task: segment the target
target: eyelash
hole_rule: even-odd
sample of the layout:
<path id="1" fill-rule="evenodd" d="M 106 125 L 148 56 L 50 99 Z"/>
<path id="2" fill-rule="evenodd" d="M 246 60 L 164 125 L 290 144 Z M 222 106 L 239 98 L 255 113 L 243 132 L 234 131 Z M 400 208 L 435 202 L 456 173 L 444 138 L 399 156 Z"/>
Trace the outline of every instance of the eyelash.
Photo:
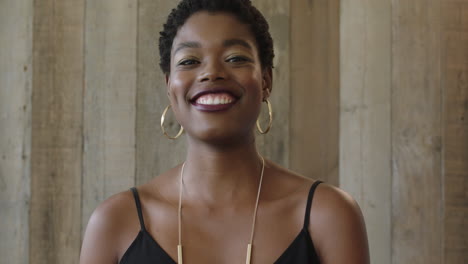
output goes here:
<path id="1" fill-rule="evenodd" d="M 196 61 L 198 60 L 192 59 L 186 59 L 181 61 L 177 64 L 179 65 L 182 66 L 191 66 L 200 62 Z"/>
<path id="2" fill-rule="evenodd" d="M 244 62 L 248 62 L 252 61 L 248 58 L 243 56 L 234 56 L 229 58 L 225 61 L 227 62 L 240 63 Z M 231 61 L 234 60 L 236 61 Z"/>
<path id="3" fill-rule="evenodd" d="M 243 63 L 252 61 L 248 58 L 243 56 L 234 56 L 227 59 L 226 58 L 226 62 L 237 63 Z M 178 64 L 178 66 L 192 66 L 200 63 L 198 60 L 194 59 L 187 59 L 180 61 Z"/>

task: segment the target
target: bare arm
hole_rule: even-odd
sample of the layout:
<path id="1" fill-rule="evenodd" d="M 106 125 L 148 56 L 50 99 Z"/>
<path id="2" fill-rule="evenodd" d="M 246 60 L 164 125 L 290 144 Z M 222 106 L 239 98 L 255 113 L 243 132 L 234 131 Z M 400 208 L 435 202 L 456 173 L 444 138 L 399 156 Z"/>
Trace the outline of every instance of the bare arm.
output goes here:
<path id="1" fill-rule="evenodd" d="M 326 185 L 322 185 L 317 192 L 317 201 L 314 197 L 314 203 L 311 212 L 311 219 L 310 229 L 313 240 L 322 263 L 325 264 L 339 264 L 343 263 L 352 264 L 369 264 L 369 250 L 366 229 L 363 217 L 360 208 L 354 199 L 346 193 L 337 188 Z"/>

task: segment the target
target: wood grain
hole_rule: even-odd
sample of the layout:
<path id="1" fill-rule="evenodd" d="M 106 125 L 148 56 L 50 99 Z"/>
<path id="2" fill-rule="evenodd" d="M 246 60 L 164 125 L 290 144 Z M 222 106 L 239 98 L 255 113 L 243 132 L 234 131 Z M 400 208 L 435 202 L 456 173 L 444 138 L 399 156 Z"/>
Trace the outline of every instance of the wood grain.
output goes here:
<path id="1" fill-rule="evenodd" d="M 373 263 L 468 263 L 468 4 L 466 0 L 308 1 L 254 0 L 254 4 L 267 16 L 274 37 L 276 53 L 272 99 L 275 120 L 270 134 L 257 137 L 259 148 L 265 156 L 306 176 L 323 179 L 332 184 L 339 184 L 359 201 L 366 219 Z M 185 155 L 185 138 L 171 141 L 162 136 L 159 126 L 160 115 L 168 103 L 164 78 L 159 69 L 158 46 L 159 32 L 170 10 L 179 1 L 163 0 L 107 0 L 103 1 L 67 0 L 22 1 L 0 1 L 0 247 L 1 263 L 77 263 L 81 237 L 92 210 L 104 199 L 135 184 L 141 184 L 182 161 Z M 167 127 L 175 132 L 179 128 L 170 114 Z"/>
<path id="2" fill-rule="evenodd" d="M 270 132 L 265 135 L 258 134 L 257 139 L 257 144 L 259 148 L 259 152 L 267 158 L 285 167 L 289 167 L 290 143 L 290 131 L 289 127 L 290 107 L 290 85 L 289 81 L 290 77 L 290 30 L 290 5 L 289 1 L 277 0 L 254 0 L 253 3 L 262 13 L 268 21 L 270 28 L 270 32 L 274 41 L 274 48 L 275 54 L 273 76 L 273 89 L 270 99 L 273 109 L 274 115 L 273 126 Z M 268 114 L 266 104 L 264 104 L 260 116 L 261 120 L 266 120 Z"/>
<path id="3" fill-rule="evenodd" d="M 32 119 L 31 176 L 31 199 L 29 225 L 30 229 L 30 247 L 29 251 L 30 261 L 34 263 L 77 263 L 80 245 L 81 210 L 82 132 L 83 78 L 83 60 L 84 56 L 83 43 L 84 0 L 68 0 L 60 1 L 46 0 L 34 2 L 34 11 L 33 80 Z"/>
<path id="4" fill-rule="evenodd" d="M 176 140 L 170 140 L 163 135 L 160 126 L 160 118 L 164 109 L 169 103 L 165 82 L 165 77 L 159 67 L 159 32 L 162 31 L 162 27 L 166 20 L 170 10 L 176 6 L 177 1 L 167 1 L 139 0 L 138 35 L 138 67 L 136 129 L 136 162 L 137 166 L 136 177 L 136 181 L 137 185 L 147 182 L 154 177 L 182 162 L 184 160 L 186 152 L 186 141 L 184 135 Z M 171 135 L 176 135 L 179 129 L 179 126 L 171 112 L 167 115 L 167 120 L 165 127 Z"/>
<path id="5" fill-rule="evenodd" d="M 0 253 L 2 263 L 25 264 L 29 262 L 27 251 L 29 250 L 29 226 L 28 228 L 30 193 L 30 161 L 31 111 L 32 73 L 31 69 L 32 63 L 32 23 L 33 1 L 1 1 L 0 6 L 0 121 L 0 236 Z"/>
<path id="6" fill-rule="evenodd" d="M 338 185 L 338 167 L 339 139 L 338 135 L 339 117 L 339 11 L 340 1 L 312 1 L 300 0 L 291 2 L 291 34 L 290 38 L 291 48 L 290 109 L 290 160 L 291 168 L 309 177 L 323 180 L 331 184 Z"/>
<path id="7" fill-rule="evenodd" d="M 441 63 L 441 41 L 440 26 L 441 22 L 440 1 L 436 0 L 427 1 L 417 0 L 413 1 L 393 0 L 392 29 L 392 54 L 393 60 L 392 73 L 392 171 L 393 192 L 392 203 L 392 263 L 436 264 L 443 263 L 443 229 L 442 162 L 441 158 L 442 130 L 442 96 L 440 67 Z"/>
<path id="8" fill-rule="evenodd" d="M 340 93 L 340 187 L 349 192 L 360 204 L 367 225 L 369 244 L 371 256 L 371 263 L 391 263 L 391 133 L 391 109 L 391 0 L 385 1 L 342 1 L 341 18 L 341 39 L 340 58 L 341 62 Z"/>
<path id="9" fill-rule="evenodd" d="M 468 1 L 445 1 L 442 6 L 443 22 L 442 26 L 443 32 L 442 68 L 443 74 L 442 85 L 444 89 L 444 185 L 444 216 L 445 222 L 444 247 L 445 263 L 449 264 L 468 263 L 468 17 Z"/>
<path id="10" fill-rule="evenodd" d="M 83 196 L 82 217 L 83 233 L 90 215 L 99 203 L 113 194 L 123 191 L 133 186 L 135 182 L 135 144 L 136 100 L 137 22 L 138 9 L 137 0 L 117 0 L 95 1 L 86 1 L 86 23 L 85 27 L 86 41 L 85 67 L 84 120 L 83 185 Z"/>

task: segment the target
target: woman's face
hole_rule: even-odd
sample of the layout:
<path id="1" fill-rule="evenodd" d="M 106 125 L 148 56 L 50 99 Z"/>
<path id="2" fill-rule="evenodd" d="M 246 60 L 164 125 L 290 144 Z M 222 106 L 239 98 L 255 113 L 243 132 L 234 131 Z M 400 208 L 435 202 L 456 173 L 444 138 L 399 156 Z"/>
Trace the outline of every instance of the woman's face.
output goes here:
<path id="1" fill-rule="evenodd" d="M 168 95 L 175 114 L 178 121 L 185 129 L 189 137 L 204 141 L 220 141 L 253 138 L 253 128 L 261 107 L 262 100 L 268 97 L 271 89 L 271 70 L 262 70 L 255 39 L 248 26 L 242 23 L 233 15 L 221 12 L 211 13 L 201 11 L 191 16 L 179 30 L 174 40 L 171 53 L 171 71 L 167 79 Z"/>

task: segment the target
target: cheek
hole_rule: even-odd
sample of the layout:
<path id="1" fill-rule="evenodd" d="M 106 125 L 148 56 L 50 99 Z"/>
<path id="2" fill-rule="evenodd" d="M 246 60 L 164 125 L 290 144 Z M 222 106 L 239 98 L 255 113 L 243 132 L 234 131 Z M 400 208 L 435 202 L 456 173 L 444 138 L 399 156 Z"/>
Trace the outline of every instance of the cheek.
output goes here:
<path id="1" fill-rule="evenodd" d="M 261 101 L 262 97 L 262 88 L 263 80 L 262 75 L 257 73 L 257 74 L 246 75 L 241 80 L 248 91 L 256 101 Z"/>
<path id="2" fill-rule="evenodd" d="M 184 76 L 184 74 L 178 73 L 174 73 L 170 78 L 170 85 L 168 86 L 168 90 L 169 96 L 171 100 L 171 103 L 176 104 L 182 100 L 185 100 L 185 95 L 187 92 L 186 90 L 189 84 L 189 78 L 188 76 Z"/>

